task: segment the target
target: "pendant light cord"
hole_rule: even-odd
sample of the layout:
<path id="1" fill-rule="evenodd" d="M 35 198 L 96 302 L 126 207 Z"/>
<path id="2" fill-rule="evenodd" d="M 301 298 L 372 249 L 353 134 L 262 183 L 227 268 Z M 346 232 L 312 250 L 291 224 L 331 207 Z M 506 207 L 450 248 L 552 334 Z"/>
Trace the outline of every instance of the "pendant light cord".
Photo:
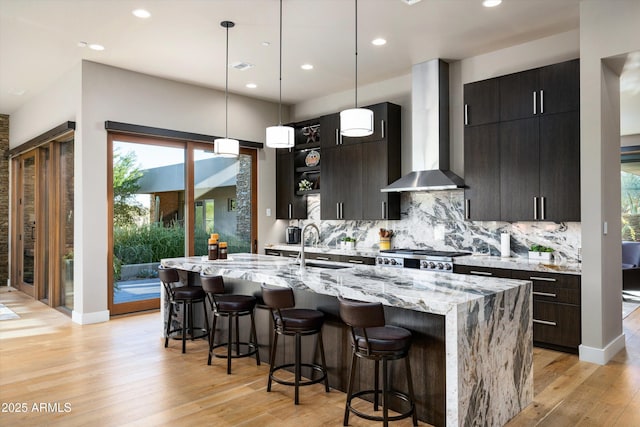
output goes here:
<path id="1" fill-rule="evenodd" d="M 225 25 L 226 29 L 226 56 L 225 79 L 225 139 L 228 139 L 228 81 L 229 59 L 229 25 Z"/>
<path id="2" fill-rule="evenodd" d="M 279 44 L 279 126 L 282 126 L 282 0 L 280 0 L 280 14 L 279 37 L 280 37 Z"/>
<path id="3" fill-rule="evenodd" d="M 355 0 L 355 108 L 358 108 L 358 97 L 357 93 L 358 87 L 358 2 L 359 1 Z"/>

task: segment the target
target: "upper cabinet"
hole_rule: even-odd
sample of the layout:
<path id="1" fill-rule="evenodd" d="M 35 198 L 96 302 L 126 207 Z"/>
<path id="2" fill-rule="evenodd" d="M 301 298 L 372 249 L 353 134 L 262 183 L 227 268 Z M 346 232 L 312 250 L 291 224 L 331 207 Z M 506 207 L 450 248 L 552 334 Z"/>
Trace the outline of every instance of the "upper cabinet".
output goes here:
<path id="1" fill-rule="evenodd" d="M 485 89 L 497 82 L 499 97 L 499 121 L 494 125 L 472 123 L 465 126 L 465 218 L 473 220 L 535 221 L 580 221 L 580 145 L 579 122 L 579 60 L 574 60 L 480 82 L 465 86 L 465 101 L 474 99 L 480 87 Z"/>
<path id="2" fill-rule="evenodd" d="M 499 82 L 497 78 L 466 84 L 464 86 L 464 122 L 465 126 L 473 126 L 493 123 L 497 123 L 500 119 Z"/>
<path id="3" fill-rule="evenodd" d="M 295 191 L 296 187 L 294 179 L 295 163 L 295 151 L 287 149 L 277 149 L 276 158 L 276 219 L 303 219 L 307 218 L 307 205 L 305 197 L 297 195 Z"/>

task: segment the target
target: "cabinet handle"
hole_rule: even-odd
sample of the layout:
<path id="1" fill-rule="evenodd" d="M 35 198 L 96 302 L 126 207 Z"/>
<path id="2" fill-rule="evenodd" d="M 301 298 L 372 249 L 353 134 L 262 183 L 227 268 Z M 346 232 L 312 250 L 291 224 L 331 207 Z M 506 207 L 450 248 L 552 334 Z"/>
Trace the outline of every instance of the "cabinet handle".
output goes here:
<path id="1" fill-rule="evenodd" d="M 480 271 L 470 270 L 469 273 L 471 274 L 485 276 L 492 276 L 494 275 L 490 272 L 488 272 Z"/>
<path id="2" fill-rule="evenodd" d="M 541 196 L 540 199 L 540 218 L 541 220 L 545 220 L 545 197 Z"/>
<path id="3" fill-rule="evenodd" d="M 530 276 L 529 280 L 534 280 L 550 282 L 557 282 L 557 280 L 553 278 L 541 277 L 534 276 Z"/>
<path id="4" fill-rule="evenodd" d="M 548 297 L 557 298 L 557 294 L 542 292 L 534 292 L 536 291 L 532 292 L 533 295 L 542 296 Z"/>
<path id="5" fill-rule="evenodd" d="M 365 261 L 353 259 L 349 259 L 347 262 L 355 264 L 363 264 L 364 262 Z"/>
<path id="6" fill-rule="evenodd" d="M 336 204 L 336 219 L 340 219 L 340 204 L 338 201 Z"/>
<path id="7" fill-rule="evenodd" d="M 465 199 L 465 219 L 470 219 L 470 199 Z"/>
<path id="8" fill-rule="evenodd" d="M 537 100 L 536 91 L 534 91 L 533 94 L 533 114 L 536 115 L 537 113 Z"/>
<path id="9" fill-rule="evenodd" d="M 386 202 L 383 201 L 381 204 L 382 210 L 382 219 L 387 219 L 387 215 Z"/>
<path id="10" fill-rule="evenodd" d="M 292 205 L 290 202 L 288 205 L 288 215 L 289 219 L 292 219 Z"/>
<path id="11" fill-rule="evenodd" d="M 336 145 L 340 145 L 340 130 L 337 128 L 335 131 L 335 141 Z"/>
<path id="12" fill-rule="evenodd" d="M 266 251 L 267 256 L 268 255 L 277 256 L 281 256 L 281 253 L 279 252 L 270 251 Z"/>
<path id="13" fill-rule="evenodd" d="M 556 322 L 540 320 L 536 319 L 533 319 L 533 323 L 535 323 L 552 326 L 557 326 L 557 324 Z"/>
<path id="14" fill-rule="evenodd" d="M 315 258 L 317 260 L 328 261 L 331 259 L 327 257 L 323 257 L 319 256 Z"/>
<path id="15" fill-rule="evenodd" d="M 468 117 L 468 104 L 465 104 L 464 107 L 464 124 L 467 125 L 469 124 Z"/>
<path id="16" fill-rule="evenodd" d="M 290 253 L 289 255 L 288 253 L 288 257 L 293 258 L 298 258 L 299 254 L 294 253 Z"/>
<path id="17" fill-rule="evenodd" d="M 538 197 L 533 197 L 533 216 L 534 220 L 538 220 Z"/>
<path id="18" fill-rule="evenodd" d="M 343 207 L 343 202 L 340 202 L 340 219 L 344 219 Z"/>
<path id="19" fill-rule="evenodd" d="M 544 112 L 544 91 L 542 90 L 540 90 L 540 113 L 543 114 Z"/>
<path id="20" fill-rule="evenodd" d="M 381 139 L 384 139 L 385 137 L 385 121 L 383 120 L 381 120 Z"/>

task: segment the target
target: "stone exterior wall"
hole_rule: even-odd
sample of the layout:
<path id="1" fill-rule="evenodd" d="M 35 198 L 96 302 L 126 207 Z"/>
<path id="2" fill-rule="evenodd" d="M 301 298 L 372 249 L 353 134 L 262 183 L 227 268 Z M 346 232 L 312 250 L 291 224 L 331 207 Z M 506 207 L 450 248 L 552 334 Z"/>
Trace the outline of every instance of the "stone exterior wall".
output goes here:
<path id="1" fill-rule="evenodd" d="M 237 225 L 236 236 L 242 240 L 247 240 L 251 246 L 250 238 L 251 234 L 251 161 L 252 157 L 247 155 L 242 155 L 238 157 L 239 163 L 238 173 L 236 179 L 236 198 L 237 220 Z"/>
<path id="2" fill-rule="evenodd" d="M 8 158 L 9 142 L 9 115 L 0 115 L 0 208 L 0 285 L 6 285 L 9 275 L 8 255 L 9 249 L 9 199 L 10 195 L 9 178 L 9 162 Z"/>

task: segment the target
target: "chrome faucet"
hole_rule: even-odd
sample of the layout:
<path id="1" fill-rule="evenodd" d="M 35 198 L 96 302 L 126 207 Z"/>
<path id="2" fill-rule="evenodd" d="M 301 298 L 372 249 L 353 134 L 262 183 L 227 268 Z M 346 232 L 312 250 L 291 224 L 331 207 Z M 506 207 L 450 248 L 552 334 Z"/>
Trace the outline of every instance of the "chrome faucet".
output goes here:
<path id="1" fill-rule="evenodd" d="M 301 268 L 305 268 L 305 254 L 304 250 L 305 238 L 305 232 L 308 227 L 311 227 L 315 229 L 317 233 L 318 238 L 317 236 L 316 242 L 319 240 L 320 232 L 319 228 L 314 224 L 312 223 L 308 223 L 302 228 L 301 235 L 301 241 L 300 254 L 299 252 L 300 258 L 300 266 Z"/>

